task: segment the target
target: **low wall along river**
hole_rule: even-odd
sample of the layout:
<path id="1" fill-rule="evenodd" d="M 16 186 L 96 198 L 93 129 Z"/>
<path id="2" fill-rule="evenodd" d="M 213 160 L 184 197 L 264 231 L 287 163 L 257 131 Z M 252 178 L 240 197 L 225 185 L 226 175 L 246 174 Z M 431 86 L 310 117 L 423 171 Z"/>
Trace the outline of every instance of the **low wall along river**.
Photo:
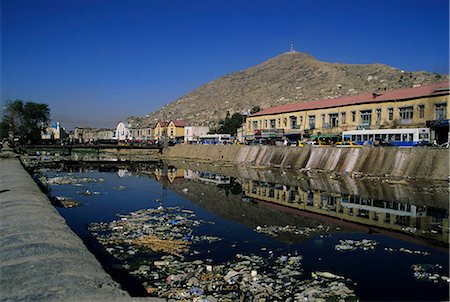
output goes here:
<path id="1" fill-rule="evenodd" d="M 449 149 L 427 148 L 368 147 L 358 148 L 314 147 L 254 146 L 228 145 L 177 145 L 166 149 L 163 155 L 164 158 L 227 163 L 232 164 L 254 166 L 272 166 L 288 168 L 321 170 L 344 174 L 361 174 L 384 177 L 394 177 L 426 179 L 447 180 L 449 176 Z"/>

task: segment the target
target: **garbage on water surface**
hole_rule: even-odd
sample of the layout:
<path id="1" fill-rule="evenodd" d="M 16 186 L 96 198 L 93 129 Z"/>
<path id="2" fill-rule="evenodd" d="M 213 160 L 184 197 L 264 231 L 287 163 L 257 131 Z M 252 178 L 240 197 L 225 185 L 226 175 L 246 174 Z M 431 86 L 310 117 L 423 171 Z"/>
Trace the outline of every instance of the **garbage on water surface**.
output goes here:
<path id="1" fill-rule="evenodd" d="M 358 249 L 369 250 L 373 250 L 379 244 L 375 240 L 363 239 L 359 241 L 357 240 L 339 240 L 339 244 L 335 244 L 335 250 L 338 251 L 344 252 L 349 251 L 353 251 Z"/>
<path id="2" fill-rule="evenodd" d="M 77 207 L 81 205 L 81 202 L 75 200 L 68 197 L 61 196 L 57 196 L 51 199 L 54 205 L 59 206 L 57 207 L 70 208 Z"/>
<path id="3" fill-rule="evenodd" d="M 411 266 L 411 268 L 414 273 L 414 277 L 419 280 L 431 281 L 436 283 L 443 282 L 450 282 L 449 276 L 445 275 L 442 266 L 438 264 L 415 264 Z"/>
<path id="4" fill-rule="evenodd" d="M 272 251 L 267 251 L 267 256 L 237 254 L 234 258 L 224 263 L 215 263 L 210 259 L 185 261 L 186 254 L 192 251 L 193 245 L 198 243 L 209 244 L 222 239 L 214 236 L 196 234 L 195 230 L 198 226 L 209 222 L 197 219 L 193 211 L 176 207 L 165 208 L 160 206 L 156 208 L 139 210 L 126 215 L 119 215 L 119 219 L 106 223 L 94 223 L 89 226 L 90 231 L 109 253 L 125 262 L 124 266 L 142 283 L 149 295 L 162 298 L 195 301 L 240 301 L 248 299 L 256 301 L 273 300 L 311 301 L 317 299 L 324 301 L 337 298 L 343 301 L 357 301 L 356 293 L 345 284 L 354 284 L 350 280 L 330 272 L 317 272 L 313 278 L 303 274 L 302 261 L 303 257 L 295 251 L 284 255 L 278 255 Z M 137 255 L 144 255 L 148 253 L 153 254 L 157 259 L 146 256 L 136 258 Z"/>

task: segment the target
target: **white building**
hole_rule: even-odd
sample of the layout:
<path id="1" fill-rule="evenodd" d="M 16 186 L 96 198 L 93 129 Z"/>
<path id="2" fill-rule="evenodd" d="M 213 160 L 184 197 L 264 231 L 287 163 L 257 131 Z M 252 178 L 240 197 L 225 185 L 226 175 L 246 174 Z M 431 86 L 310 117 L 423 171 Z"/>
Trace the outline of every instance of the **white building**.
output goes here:
<path id="1" fill-rule="evenodd" d="M 201 136 L 206 135 L 209 131 L 210 130 L 208 126 L 185 126 L 184 131 L 184 141 L 187 143 L 195 141 L 198 141 L 198 138 Z"/>
<path id="2" fill-rule="evenodd" d="M 117 124 L 114 138 L 118 140 L 119 141 L 123 141 L 132 139 L 132 137 L 130 129 L 129 124 L 121 121 Z"/>

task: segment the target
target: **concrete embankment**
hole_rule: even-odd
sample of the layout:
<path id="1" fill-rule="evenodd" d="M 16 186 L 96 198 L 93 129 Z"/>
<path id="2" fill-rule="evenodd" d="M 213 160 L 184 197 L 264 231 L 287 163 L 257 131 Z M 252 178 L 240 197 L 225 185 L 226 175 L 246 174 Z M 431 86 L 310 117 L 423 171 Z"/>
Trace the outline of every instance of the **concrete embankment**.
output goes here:
<path id="1" fill-rule="evenodd" d="M 167 149 L 164 153 L 164 158 L 227 163 L 232 164 L 254 166 L 274 166 L 295 169 L 307 169 L 329 171 L 341 174 L 361 174 L 374 176 L 407 177 L 422 179 L 428 179 L 447 180 L 449 176 L 449 149 L 427 148 L 366 147 L 357 148 L 315 147 L 253 146 L 231 145 L 177 145 Z"/>
<path id="2" fill-rule="evenodd" d="M 66 225 L 65 221 L 59 214 L 16 158 L 0 158 L 0 219 L 1 223 L 0 270 L 0 301 L 135 301 L 103 270 L 99 262 L 87 249 L 79 237 Z"/>

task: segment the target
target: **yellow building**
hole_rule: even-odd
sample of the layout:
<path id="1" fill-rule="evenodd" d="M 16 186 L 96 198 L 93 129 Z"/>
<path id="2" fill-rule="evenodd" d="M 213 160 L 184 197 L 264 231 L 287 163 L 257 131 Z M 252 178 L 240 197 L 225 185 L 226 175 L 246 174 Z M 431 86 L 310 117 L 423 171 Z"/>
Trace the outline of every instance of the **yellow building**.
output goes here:
<path id="1" fill-rule="evenodd" d="M 167 122 L 159 121 L 158 121 L 154 129 L 154 137 L 156 140 L 160 140 L 162 137 L 166 137 L 167 135 L 167 128 L 168 124 Z"/>
<path id="2" fill-rule="evenodd" d="M 184 138 L 184 132 L 185 122 L 181 120 L 172 120 L 168 123 L 167 130 L 167 136 L 171 139 L 180 139 Z"/>
<path id="3" fill-rule="evenodd" d="M 163 137 L 171 139 L 183 139 L 184 135 L 185 122 L 181 120 L 171 120 L 170 122 L 158 121 L 154 129 L 154 135 L 155 139 L 159 140 L 163 138 Z"/>
<path id="4" fill-rule="evenodd" d="M 440 142 L 445 142 L 448 138 L 449 120 L 450 116 L 447 109 L 449 100 L 449 82 L 444 82 L 423 86 L 361 95 L 284 105 L 268 108 L 253 114 L 247 118 L 245 128 L 245 136 L 247 140 L 262 138 L 269 138 L 280 139 L 284 137 L 293 137 L 297 139 L 301 137 L 328 136 L 334 135 L 339 136 L 343 131 L 361 129 L 423 128 L 431 128 L 433 137 Z"/>

